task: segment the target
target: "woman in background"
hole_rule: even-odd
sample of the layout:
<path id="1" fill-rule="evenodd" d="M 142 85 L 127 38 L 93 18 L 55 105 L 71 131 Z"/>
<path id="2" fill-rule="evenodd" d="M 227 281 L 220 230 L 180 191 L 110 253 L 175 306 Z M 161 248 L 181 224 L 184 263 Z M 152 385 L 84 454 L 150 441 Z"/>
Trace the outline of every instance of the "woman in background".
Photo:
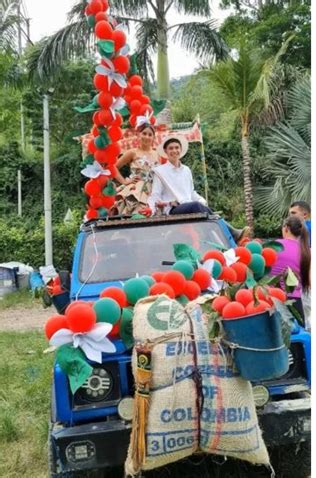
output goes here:
<path id="1" fill-rule="evenodd" d="M 295 290 L 288 295 L 289 299 L 293 299 L 295 302 L 293 304 L 304 320 L 304 314 L 302 302 L 302 292 L 309 292 L 311 284 L 310 279 L 311 257 L 311 253 L 309 245 L 309 237 L 308 232 L 302 220 L 296 216 L 290 216 L 283 222 L 282 233 L 283 239 L 277 240 L 283 245 L 284 250 L 278 253 L 278 258 L 269 275 L 277 275 L 285 272 L 289 266 L 299 279 L 299 283 Z"/>

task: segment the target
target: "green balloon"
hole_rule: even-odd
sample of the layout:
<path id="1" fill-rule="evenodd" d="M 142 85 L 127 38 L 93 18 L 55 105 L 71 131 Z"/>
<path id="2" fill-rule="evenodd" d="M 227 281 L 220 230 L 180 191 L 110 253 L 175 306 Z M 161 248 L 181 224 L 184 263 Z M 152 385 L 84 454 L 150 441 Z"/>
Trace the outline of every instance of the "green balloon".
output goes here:
<path id="1" fill-rule="evenodd" d="M 261 254 L 263 249 L 261 244 L 259 242 L 255 241 L 250 241 L 252 242 L 247 243 L 245 247 L 253 254 Z"/>
<path id="2" fill-rule="evenodd" d="M 120 336 L 124 343 L 127 348 L 132 348 L 134 344 L 133 331 L 132 320 L 133 322 L 133 310 L 132 310 L 128 308 L 122 308 L 122 313 L 120 325 Z"/>
<path id="3" fill-rule="evenodd" d="M 89 15 L 87 18 L 88 25 L 92 28 L 94 28 L 95 24 L 95 16 L 93 15 Z"/>
<path id="4" fill-rule="evenodd" d="M 145 216 L 137 213 L 137 214 L 132 215 L 131 219 L 135 220 L 139 219 L 143 219 L 147 217 Z"/>
<path id="5" fill-rule="evenodd" d="M 146 282 L 149 286 L 150 287 L 156 283 L 156 282 L 151 276 L 145 275 L 140 278 L 146 281 Z"/>
<path id="6" fill-rule="evenodd" d="M 261 254 L 257 253 L 253 253 L 252 256 L 251 263 L 250 261 L 249 267 L 253 272 L 256 275 L 264 275 L 265 267 L 265 261 Z"/>
<path id="7" fill-rule="evenodd" d="M 221 275 L 222 271 L 222 264 L 216 259 L 214 259 L 214 262 L 212 270 L 212 276 L 215 280 L 216 279 Z"/>
<path id="8" fill-rule="evenodd" d="M 187 280 L 193 279 L 192 278 L 194 273 L 194 269 L 191 263 L 185 260 L 180 260 L 176 262 L 172 267 L 173 270 L 181 272 Z"/>
<path id="9" fill-rule="evenodd" d="M 189 303 L 189 299 L 184 295 L 182 295 L 178 297 L 177 300 L 182 306 L 184 306 L 188 304 Z"/>
<path id="10" fill-rule="evenodd" d="M 139 300 L 149 295 L 149 286 L 145 280 L 140 278 L 132 278 L 134 279 L 130 279 L 125 283 L 123 288 L 126 294 L 128 302 L 133 305 Z"/>
<path id="11" fill-rule="evenodd" d="M 97 322 L 104 322 L 114 324 L 120 319 L 121 313 L 121 308 L 115 300 L 111 298 L 102 298 L 95 302 L 93 308 L 95 310 L 97 317 Z"/>
<path id="12" fill-rule="evenodd" d="M 95 138 L 94 142 L 96 147 L 100 149 L 102 149 L 106 148 L 107 144 L 108 144 L 105 139 L 101 136 L 99 136 Z"/>
<path id="13" fill-rule="evenodd" d="M 106 217 L 108 216 L 108 212 L 106 208 L 105 208 L 102 207 L 98 209 L 99 215 L 99 217 Z"/>

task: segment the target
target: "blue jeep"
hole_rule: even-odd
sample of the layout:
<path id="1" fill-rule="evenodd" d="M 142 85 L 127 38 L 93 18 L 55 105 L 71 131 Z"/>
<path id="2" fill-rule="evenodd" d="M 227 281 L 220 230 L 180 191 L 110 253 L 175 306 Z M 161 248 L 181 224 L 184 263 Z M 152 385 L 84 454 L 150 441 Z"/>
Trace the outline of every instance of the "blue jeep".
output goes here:
<path id="1" fill-rule="evenodd" d="M 131 369 L 131 352 L 126 349 L 122 341 L 116 341 L 117 352 L 113 355 L 105 355 L 102 365 L 94 364 L 93 373 L 81 388 L 72 396 L 67 378 L 56 362 L 54 368 L 52 390 L 52 405 L 49 447 L 50 477 L 77 476 L 78 471 L 99 470 L 98 476 L 108 476 L 106 471 L 114 467 L 120 466 L 125 462 L 131 427 L 131 410 L 133 391 L 133 379 Z M 124 281 L 138 274 L 143 275 L 164 269 L 163 263 L 173 262 L 173 243 L 185 243 L 203 252 L 210 248 L 210 242 L 216 242 L 227 248 L 234 247 L 235 243 L 223 220 L 206 214 L 195 214 L 182 216 L 157 217 L 149 219 L 131 219 L 117 218 L 93 221 L 82 226 L 75 249 L 71 282 L 71 301 L 78 299 L 89 301 L 97 300 L 102 290 L 109 286 L 122 286 Z M 280 379 L 252 385 L 264 438 L 278 466 L 282 466 L 283 459 L 290 471 L 279 476 L 306 477 L 310 474 L 310 394 L 311 372 L 311 347 L 310 334 L 295 323 L 292 333 L 292 341 L 289 353 L 290 368 L 287 374 Z M 218 469 L 215 476 L 223 476 L 219 463 L 212 463 Z M 246 476 L 244 472 L 238 475 L 234 464 L 234 473 L 228 476 Z"/>

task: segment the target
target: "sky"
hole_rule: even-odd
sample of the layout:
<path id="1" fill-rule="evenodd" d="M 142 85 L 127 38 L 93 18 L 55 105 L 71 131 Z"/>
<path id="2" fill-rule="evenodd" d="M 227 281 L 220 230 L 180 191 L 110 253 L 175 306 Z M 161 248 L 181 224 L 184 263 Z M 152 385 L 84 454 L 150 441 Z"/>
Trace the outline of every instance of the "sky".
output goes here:
<path id="1" fill-rule="evenodd" d="M 49 35 L 66 25 L 67 21 L 67 13 L 75 2 L 75 0 L 23 0 L 26 7 L 26 13 L 31 20 L 30 27 L 30 35 L 33 42 L 37 41 L 44 36 Z M 191 54 L 189 55 L 177 45 L 171 44 L 169 48 L 169 56 L 170 74 L 171 78 L 175 78 L 192 73 L 198 67 L 198 63 Z M 219 0 L 214 0 L 211 2 L 213 13 L 212 17 L 221 22 L 229 13 L 218 8 Z M 176 13 L 171 12 L 168 18 L 169 23 L 179 23 L 183 17 L 181 17 Z M 135 39 L 132 35 L 128 41 L 133 51 L 135 43 Z M 185 21 L 194 20 L 194 17 L 185 16 Z"/>

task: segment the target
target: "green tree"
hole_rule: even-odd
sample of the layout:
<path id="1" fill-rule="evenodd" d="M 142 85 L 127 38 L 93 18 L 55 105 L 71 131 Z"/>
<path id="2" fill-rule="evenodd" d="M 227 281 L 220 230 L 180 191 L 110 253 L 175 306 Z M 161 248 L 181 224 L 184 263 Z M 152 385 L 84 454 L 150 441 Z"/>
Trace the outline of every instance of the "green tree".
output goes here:
<path id="1" fill-rule="evenodd" d="M 271 128 L 265 140 L 265 144 L 270 162 L 269 167 L 269 175 L 273 181 L 269 186 L 258 188 L 257 202 L 263 212 L 275 216 L 285 215 L 291 203 L 296 200 L 302 200 L 310 202 L 311 198 L 311 92 L 310 77 L 307 75 L 298 81 L 289 91 L 287 95 L 287 102 L 288 116 L 287 121 L 281 122 Z"/>
<path id="2" fill-rule="evenodd" d="M 286 50 L 289 40 L 283 46 L 279 52 L 275 57 L 267 59 L 259 52 L 253 49 L 252 46 L 245 42 L 241 44 L 236 58 L 230 58 L 215 65 L 208 73 L 211 79 L 217 87 L 218 93 L 226 101 L 230 103 L 230 109 L 235 113 L 235 117 L 238 122 L 240 132 L 243 164 L 244 193 L 246 218 L 248 226 L 253 230 L 254 226 L 253 194 L 251 168 L 252 162 L 249 145 L 249 138 L 252 126 L 264 112 L 266 112 L 273 107 L 272 96 L 272 81 L 276 66 L 280 57 Z"/>
<path id="3" fill-rule="evenodd" d="M 179 42 L 185 49 L 194 54 L 201 60 L 209 60 L 213 58 L 223 58 L 227 53 L 227 48 L 216 30 L 214 20 L 188 22 L 171 25 L 167 22 L 171 8 L 175 8 L 177 12 L 190 15 L 211 17 L 211 10 L 208 0 L 135 0 L 131 1 L 111 0 L 111 13 L 121 21 L 128 23 L 136 23 L 137 53 L 149 69 L 151 65 L 150 56 L 157 51 L 158 55 L 157 82 L 157 90 L 158 98 L 169 98 L 169 77 L 168 44 L 170 40 Z M 69 24 L 55 34 L 44 39 L 35 46 L 29 59 L 30 72 L 37 72 L 41 78 L 47 78 L 54 74 L 57 68 L 65 60 L 77 56 L 81 56 L 90 51 L 93 43 L 93 34 L 87 24 L 84 14 L 85 1 L 81 0 L 73 8 L 69 15 Z"/>

